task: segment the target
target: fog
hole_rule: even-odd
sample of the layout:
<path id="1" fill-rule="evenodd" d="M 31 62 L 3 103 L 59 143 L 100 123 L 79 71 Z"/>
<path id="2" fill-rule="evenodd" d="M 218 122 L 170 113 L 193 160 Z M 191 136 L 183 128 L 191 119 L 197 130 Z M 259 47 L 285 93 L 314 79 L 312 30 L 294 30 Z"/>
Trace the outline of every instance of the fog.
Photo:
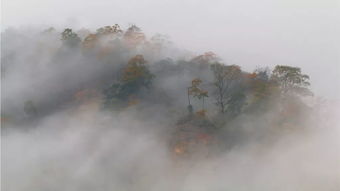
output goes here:
<path id="1" fill-rule="evenodd" d="M 2 181 L 4 190 L 87 190 L 230 190 L 309 190 L 325 190 L 334 191 L 339 190 L 340 169 L 338 163 L 340 158 L 339 151 L 339 126 L 335 127 L 335 122 L 324 119 L 328 124 L 317 128 L 309 133 L 288 136 L 271 145 L 264 145 L 258 144 L 236 147 L 226 153 L 208 158 L 195 158 L 183 161 L 175 157 L 169 151 L 161 132 L 156 130 L 162 128 L 163 124 L 136 119 L 134 111 L 128 111 L 114 117 L 96 113 L 92 110 L 79 107 L 79 110 L 55 114 L 44 119 L 34 131 L 24 132 L 13 130 L 8 135 L 3 137 L 3 154 Z M 323 120 L 319 122 L 325 124 Z"/>
<path id="2" fill-rule="evenodd" d="M 178 190 L 253 190 L 257 191 L 282 190 L 316 191 L 320 190 L 335 191 L 340 190 L 340 152 L 339 95 L 340 29 L 339 2 L 330 0 L 324 1 L 229 1 L 117 1 L 82 1 L 2 0 L 1 68 L 1 188 L 7 191 L 72 190 L 153 190 L 157 191 Z M 239 76 L 231 81 L 228 91 L 227 110 L 220 112 L 216 92 L 216 63 L 222 63 L 221 67 L 240 65 Z M 301 74 L 309 74 L 311 86 L 299 84 L 286 91 L 275 77 L 276 65 L 285 65 L 301 68 Z M 123 32 L 100 32 L 97 28 L 119 23 Z M 130 74 L 131 69 L 137 77 L 142 72 L 142 77 L 138 78 Z M 194 86 L 195 79 L 201 80 L 198 86 Z M 309 90 L 313 92 L 303 94 L 299 91 Z M 84 40 L 93 33 L 95 38 Z M 67 35 L 65 27 L 73 30 Z M 265 72 L 265 78 L 261 79 L 261 71 Z M 141 30 L 133 29 L 135 23 Z"/>
<path id="3" fill-rule="evenodd" d="M 339 84 L 340 43 L 340 6 L 338 0 L 326 0 L 322 1 L 312 0 L 284 0 L 270 1 L 266 0 L 254 1 L 248 0 L 236 1 L 223 1 L 219 0 L 207 1 L 194 1 L 190 0 L 178 1 L 131 0 L 127 1 L 115 0 L 86 1 L 74 0 L 69 1 L 39 0 L 2 0 L 2 28 L 38 25 L 48 27 L 52 26 L 63 28 L 69 27 L 76 28 L 86 27 L 95 29 L 99 27 L 118 23 L 125 26 L 131 23 L 136 24 L 150 35 L 156 33 L 167 34 L 180 47 L 194 52 L 198 54 L 202 52 L 213 51 L 223 58 L 227 63 L 242 65 L 245 69 L 252 70 L 258 66 L 273 66 L 277 64 L 298 66 L 304 68 L 312 77 L 313 90 L 332 99 L 340 98 L 339 88 L 334 88 L 331 84 Z"/>

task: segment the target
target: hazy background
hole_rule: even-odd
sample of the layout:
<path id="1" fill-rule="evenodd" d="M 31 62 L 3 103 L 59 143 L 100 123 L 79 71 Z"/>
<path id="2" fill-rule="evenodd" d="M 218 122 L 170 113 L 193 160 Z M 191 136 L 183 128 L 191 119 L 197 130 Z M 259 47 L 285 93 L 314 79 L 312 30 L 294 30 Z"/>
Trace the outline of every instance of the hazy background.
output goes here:
<path id="1" fill-rule="evenodd" d="M 176 120 L 168 116 L 184 115 L 174 109 L 157 103 L 157 99 L 117 112 L 102 111 L 101 100 L 96 99 L 80 104 L 70 103 L 58 97 L 67 97 L 82 86 L 80 82 L 92 82 L 115 70 L 114 66 L 126 63 L 132 52 L 112 54 L 102 61 L 95 58 L 84 57 L 77 49 L 65 51 L 58 33 L 45 36 L 25 29 L 32 27 L 40 30 L 53 26 L 60 31 L 67 27 L 77 30 L 83 27 L 92 29 L 117 23 L 125 30 L 129 24 L 136 24 L 142 28 L 148 37 L 156 33 L 168 34 L 179 48 L 193 51 L 198 54 L 208 51 L 213 51 L 222 57 L 226 63 L 239 65 L 248 71 L 260 66 L 274 66 L 278 64 L 298 66 L 311 77 L 312 88 L 316 95 L 339 100 L 340 52 L 340 10 L 338 1 L 326 0 L 279 0 L 197 1 L 179 0 L 164 1 L 138 0 L 2 0 L 2 31 L 12 27 L 19 28 L 3 34 L 1 53 L 6 56 L 7 70 L 2 77 L 1 110 L 9 113 L 7 121 L 2 121 L 1 169 L 2 190 L 11 191 L 23 190 L 28 191 L 65 190 L 74 191 L 111 190 L 168 191 L 244 190 L 277 190 L 340 191 L 340 149 L 339 102 L 320 103 L 313 108 L 305 119 L 304 125 L 284 132 L 280 138 L 273 136 L 271 123 L 267 121 L 272 115 L 256 118 L 244 116 L 230 125 L 224 133 L 238 142 L 226 152 L 206 158 L 178 159 L 170 152 L 169 143 Z M 193 66 L 190 72 L 182 73 L 163 70 L 164 74 L 155 79 L 156 90 L 163 87 L 178 105 L 185 106 L 181 101 L 187 101 L 183 89 L 197 73 Z M 25 100 L 33 100 L 43 114 L 38 120 L 20 120 Z M 245 138 L 238 140 L 239 136 L 231 131 L 235 127 L 245 131 Z M 153 73 L 160 74 L 164 66 L 151 65 Z M 263 137 L 276 140 L 268 144 Z M 112 65 L 103 65 L 109 60 Z"/>
<path id="2" fill-rule="evenodd" d="M 251 70 L 259 66 L 273 66 L 279 64 L 290 65 L 302 67 L 303 71 L 311 76 L 312 88 L 316 94 L 333 99 L 340 98 L 340 91 L 338 87 L 340 83 L 340 6 L 339 0 L 240 0 L 236 1 L 222 0 L 122 0 L 2 0 L 2 30 L 11 27 L 46 26 L 81 28 L 83 27 L 93 29 L 106 25 L 120 24 L 124 27 L 132 23 L 139 26 L 149 35 L 156 33 L 168 34 L 179 47 L 199 53 L 207 51 L 213 51 L 223 58 L 225 62 L 242 66 L 246 70 Z"/>

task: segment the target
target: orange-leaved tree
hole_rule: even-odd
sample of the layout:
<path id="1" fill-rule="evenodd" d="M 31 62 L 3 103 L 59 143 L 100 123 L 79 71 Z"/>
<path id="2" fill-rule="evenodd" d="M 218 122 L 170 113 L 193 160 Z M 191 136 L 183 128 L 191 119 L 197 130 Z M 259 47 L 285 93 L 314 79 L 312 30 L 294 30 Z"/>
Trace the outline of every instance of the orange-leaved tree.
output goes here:
<path id="1" fill-rule="evenodd" d="M 126 67 L 123 69 L 121 77 L 119 82 L 115 83 L 110 87 L 106 90 L 104 92 L 107 101 L 111 101 L 113 99 L 117 99 L 123 101 L 127 101 L 129 97 L 134 96 L 143 88 L 148 88 L 151 86 L 154 76 L 149 70 L 147 66 L 147 62 L 142 55 L 137 55 L 130 59 Z"/>
<path id="2" fill-rule="evenodd" d="M 202 110 L 201 112 L 205 113 L 204 100 L 204 98 L 208 97 L 208 91 L 202 89 L 200 86 L 202 82 L 202 80 L 198 78 L 196 78 L 192 80 L 191 85 L 188 89 L 188 95 L 192 95 L 194 97 L 199 98 L 197 99 L 202 100 Z"/>

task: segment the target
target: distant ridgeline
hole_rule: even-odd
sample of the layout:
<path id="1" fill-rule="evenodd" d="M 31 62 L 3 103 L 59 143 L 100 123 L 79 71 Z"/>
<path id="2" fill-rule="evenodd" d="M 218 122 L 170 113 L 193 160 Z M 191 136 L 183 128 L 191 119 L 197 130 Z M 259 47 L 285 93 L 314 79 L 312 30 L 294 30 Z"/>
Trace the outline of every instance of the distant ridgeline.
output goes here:
<path id="1" fill-rule="evenodd" d="M 308 88 L 309 84 L 309 76 L 302 73 L 300 68 L 290 66 L 278 65 L 272 69 L 265 67 L 259 68 L 252 72 L 242 71 L 240 66 L 223 63 L 214 53 L 210 52 L 188 58 L 188 54 L 175 49 L 170 41 L 166 36 L 158 35 L 149 38 L 134 24 L 124 31 L 117 25 L 101 27 L 95 32 L 85 29 L 76 32 L 68 28 L 60 33 L 53 28 L 43 31 L 41 41 L 50 36 L 58 35 L 61 43 L 59 47 L 53 49 L 56 61 L 58 57 L 63 57 L 63 63 L 59 63 L 62 70 L 66 68 L 65 64 L 69 59 L 76 63 L 77 71 L 88 74 L 77 82 L 64 84 L 61 95 L 54 95 L 44 101 L 34 100 L 27 100 L 23 105 L 23 110 L 28 118 L 36 118 L 43 113 L 50 111 L 52 106 L 69 103 L 76 104 L 85 104 L 94 99 L 101 100 L 103 110 L 125 111 L 126 108 L 135 107 L 141 111 L 149 107 L 158 107 L 162 111 L 176 111 L 174 112 L 164 112 L 172 116 L 163 116 L 176 119 L 173 138 L 171 140 L 171 146 L 176 154 L 190 153 L 198 145 L 207 145 L 224 141 L 229 144 L 234 139 L 242 139 L 247 130 L 245 126 L 235 125 L 237 121 L 252 121 L 253 127 L 258 126 L 258 132 L 267 131 L 275 133 L 278 129 L 289 130 L 303 126 L 303 117 L 309 109 L 302 99 L 313 94 Z M 264 126 L 272 128 L 264 130 Z M 64 75 L 72 75 L 72 72 Z M 76 59 L 80 60 L 78 64 Z"/>

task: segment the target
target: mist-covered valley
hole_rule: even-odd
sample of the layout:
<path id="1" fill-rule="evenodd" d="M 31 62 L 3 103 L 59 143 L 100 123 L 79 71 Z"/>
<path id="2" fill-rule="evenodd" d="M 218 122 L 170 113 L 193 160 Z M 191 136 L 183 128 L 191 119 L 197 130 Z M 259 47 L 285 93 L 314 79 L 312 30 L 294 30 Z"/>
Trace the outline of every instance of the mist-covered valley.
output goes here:
<path id="1" fill-rule="evenodd" d="M 310 90 L 310 77 L 302 68 L 286 65 L 278 65 L 274 67 L 261 66 L 253 71 L 246 71 L 234 63 L 227 63 L 217 55 L 209 50 L 198 55 L 177 46 L 167 36 L 159 34 L 150 36 L 134 24 L 124 29 L 117 24 L 91 30 L 83 28 L 78 29 L 34 28 L 9 28 L 2 33 L 1 68 L 1 112 L 2 168 L 1 173 L 2 189 L 10 191 L 27 190 L 37 191 L 54 190 L 128 190 L 133 191 L 202 190 L 282 190 L 335 191 L 340 190 L 340 128 L 337 118 L 339 114 L 339 102 L 321 98 Z"/>

